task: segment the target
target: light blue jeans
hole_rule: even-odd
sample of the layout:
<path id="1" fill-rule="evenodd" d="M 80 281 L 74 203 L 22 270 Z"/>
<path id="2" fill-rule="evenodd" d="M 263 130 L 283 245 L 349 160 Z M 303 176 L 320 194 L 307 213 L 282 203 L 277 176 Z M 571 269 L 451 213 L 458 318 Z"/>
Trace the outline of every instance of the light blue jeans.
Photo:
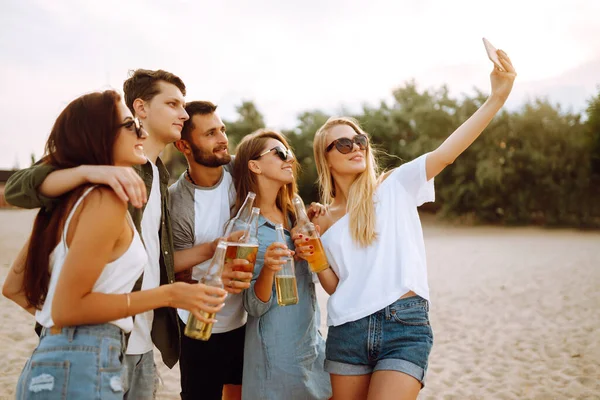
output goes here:
<path id="1" fill-rule="evenodd" d="M 138 355 L 126 355 L 124 361 L 123 382 L 124 396 L 124 400 L 139 400 L 137 399 L 150 400 L 155 399 L 158 386 L 159 380 L 153 354 L 153 350 L 146 353 Z"/>
<path id="2" fill-rule="evenodd" d="M 125 348 L 124 334 L 120 328 L 111 324 L 66 327 L 54 334 L 50 329 L 43 328 L 39 344 L 26 364 L 19 378 L 16 393 L 16 400 L 35 399 L 53 400 L 58 399 L 95 399 L 110 400 L 123 398 L 122 374 L 123 370 L 122 361 Z"/>

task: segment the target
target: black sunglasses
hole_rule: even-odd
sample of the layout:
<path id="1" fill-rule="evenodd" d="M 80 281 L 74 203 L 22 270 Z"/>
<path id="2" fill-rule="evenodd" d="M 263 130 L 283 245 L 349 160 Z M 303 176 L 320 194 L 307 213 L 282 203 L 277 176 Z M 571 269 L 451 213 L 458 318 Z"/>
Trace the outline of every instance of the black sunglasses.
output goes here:
<path id="1" fill-rule="evenodd" d="M 356 134 L 352 139 L 343 137 L 335 140 L 330 143 L 326 148 L 326 152 L 331 151 L 334 146 L 340 153 L 345 154 L 352 152 L 354 144 L 357 144 L 360 150 L 365 150 L 368 145 L 368 139 L 366 135 L 362 134 Z"/>
<path id="2" fill-rule="evenodd" d="M 280 146 L 275 147 L 265 151 L 256 157 L 255 159 L 257 159 L 271 152 L 271 151 L 275 151 L 276 155 L 283 161 L 293 160 L 294 159 L 294 155 L 291 149 L 286 149 Z"/>
<path id="3" fill-rule="evenodd" d="M 133 119 L 119 125 L 118 126 L 119 128 L 124 127 L 129 130 L 132 131 L 134 130 L 131 128 L 134 128 L 136 135 L 138 138 L 142 138 L 143 135 L 142 132 L 143 127 L 137 118 Z"/>

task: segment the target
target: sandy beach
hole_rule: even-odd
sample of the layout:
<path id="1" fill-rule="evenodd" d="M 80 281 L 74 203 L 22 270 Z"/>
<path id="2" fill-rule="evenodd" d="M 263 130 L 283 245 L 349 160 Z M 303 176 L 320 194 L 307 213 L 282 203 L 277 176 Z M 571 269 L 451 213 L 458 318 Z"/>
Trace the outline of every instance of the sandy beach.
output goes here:
<path id="1" fill-rule="evenodd" d="M 460 227 L 427 221 L 424 225 L 429 268 L 429 279 L 432 296 L 431 319 L 435 337 L 426 384 L 419 399 L 600 399 L 600 233 L 532 228 Z M 24 364 L 38 341 L 32 329 L 33 318 L 10 301 L 0 296 L 0 399 L 13 399 L 17 379 Z M 0 210 L 0 282 L 4 282 L 8 268 L 28 235 L 35 213 L 22 210 Z M 162 383 L 158 399 L 179 399 L 179 369 L 167 369 L 157 357 Z M 327 296 L 321 291 L 319 299 L 322 310 L 326 310 Z"/>

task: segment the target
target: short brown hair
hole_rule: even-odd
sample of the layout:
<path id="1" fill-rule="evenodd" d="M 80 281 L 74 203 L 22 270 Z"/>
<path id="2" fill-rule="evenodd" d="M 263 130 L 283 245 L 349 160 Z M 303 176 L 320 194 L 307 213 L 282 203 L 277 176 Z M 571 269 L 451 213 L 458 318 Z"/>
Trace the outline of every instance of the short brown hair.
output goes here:
<path id="1" fill-rule="evenodd" d="M 189 116 L 189 119 L 184 122 L 183 128 L 181 132 L 181 138 L 189 141 L 191 133 L 195 128 L 193 121 L 193 115 L 206 115 L 214 113 L 218 106 L 208 101 L 193 101 L 185 104 L 185 109 Z"/>
<path id="2" fill-rule="evenodd" d="M 157 83 L 161 81 L 172 84 L 179 88 L 183 95 L 186 96 L 186 87 L 182 80 L 177 76 L 169 72 L 162 70 L 154 70 L 139 69 L 130 71 L 130 77 L 124 82 L 123 87 L 125 102 L 130 111 L 135 115 L 133 104 L 135 99 L 139 98 L 145 101 L 149 101 L 160 92 Z"/>

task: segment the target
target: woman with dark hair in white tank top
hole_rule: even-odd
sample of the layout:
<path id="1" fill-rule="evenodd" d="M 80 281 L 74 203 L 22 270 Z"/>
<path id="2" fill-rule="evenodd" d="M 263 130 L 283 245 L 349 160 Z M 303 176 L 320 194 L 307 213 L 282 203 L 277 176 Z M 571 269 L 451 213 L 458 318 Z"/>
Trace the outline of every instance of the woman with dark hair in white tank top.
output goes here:
<path id="1" fill-rule="evenodd" d="M 200 311 L 216 312 L 221 308 L 225 295 L 224 290 L 180 282 L 153 289 L 130 293 L 143 271 L 147 258 L 146 251 L 124 203 L 109 187 L 83 185 L 63 196 L 54 211 L 39 210 L 31 236 L 19 254 L 8 275 L 3 288 L 3 294 L 35 316 L 37 322 L 43 326 L 39 344 L 23 369 L 16 390 L 16 399 L 120 399 L 124 397 L 121 381 L 123 355 L 126 335 L 133 327 L 133 315 L 160 307 L 183 307 L 201 318 Z M 61 169 L 87 165 L 111 165 L 129 167 L 147 162 L 142 147 L 147 134 L 123 104 L 118 93 L 110 90 L 84 95 L 71 102 L 58 117 L 47 141 L 44 161 Z"/>

